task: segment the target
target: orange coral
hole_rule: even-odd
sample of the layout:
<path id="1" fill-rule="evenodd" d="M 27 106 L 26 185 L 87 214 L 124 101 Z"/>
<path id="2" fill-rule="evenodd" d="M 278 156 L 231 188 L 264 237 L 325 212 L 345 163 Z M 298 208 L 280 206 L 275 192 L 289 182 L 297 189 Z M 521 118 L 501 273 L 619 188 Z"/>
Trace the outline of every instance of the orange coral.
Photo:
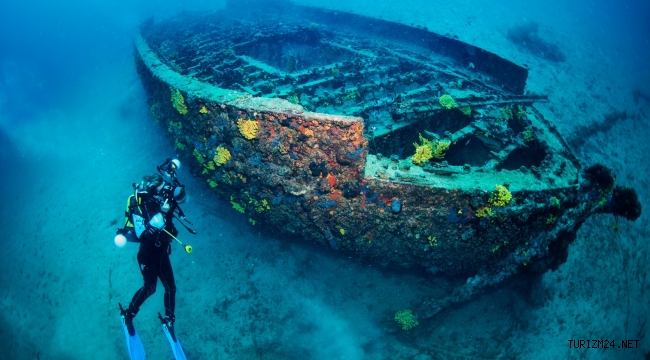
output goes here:
<path id="1" fill-rule="evenodd" d="M 298 129 L 301 133 L 307 136 L 313 137 L 314 135 L 314 134 L 313 130 L 308 129 L 303 126 L 300 126 Z"/>
<path id="2" fill-rule="evenodd" d="M 331 200 L 335 201 L 339 201 L 341 198 L 342 194 L 339 192 L 331 192 L 329 196 Z"/>
<path id="3" fill-rule="evenodd" d="M 327 179 L 332 187 L 335 186 L 336 182 L 336 181 L 335 177 L 330 174 L 328 174 L 327 177 Z"/>

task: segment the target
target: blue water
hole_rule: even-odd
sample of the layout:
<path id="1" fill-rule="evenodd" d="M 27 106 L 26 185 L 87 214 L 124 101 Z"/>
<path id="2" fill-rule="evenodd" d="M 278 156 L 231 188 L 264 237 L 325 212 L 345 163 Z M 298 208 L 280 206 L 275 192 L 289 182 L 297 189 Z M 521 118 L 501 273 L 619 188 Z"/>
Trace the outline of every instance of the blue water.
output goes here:
<path id="1" fill-rule="evenodd" d="M 515 279 L 469 303 L 461 305 L 405 331 L 392 319 L 397 311 L 416 307 L 424 301 L 447 294 L 456 283 L 419 271 L 400 271 L 295 239 L 285 239 L 256 225 L 212 194 L 208 185 L 182 168 L 178 174 L 189 190 L 191 199 L 184 209 L 199 235 L 193 236 L 181 229 L 180 239 L 195 246 L 190 256 L 177 247 L 171 257 L 177 284 L 177 334 L 189 359 L 349 359 L 536 358 L 641 359 L 650 352 L 648 255 L 650 234 L 645 213 L 636 223 L 619 222 L 619 233 L 611 231 L 612 216 L 593 216 L 581 229 L 564 265 L 529 282 Z M 3 232 L 0 254 L 0 359 L 128 359 L 116 302 L 127 303 L 142 281 L 135 257 L 137 246 L 115 247 L 113 237 L 123 219 L 124 203 L 132 184 L 176 152 L 164 129 L 153 120 L 134 67 L 132 37 L 139 23 L 151 16 L 166 18 L 183 11 L 212 11 L 225 5 L 206 1 L 52 2 L 25 1 L 0 4 L 0 228 Z M 603 162 L 618 174 L 618 184 L 635 187 L 646 210 L 649 204 L 647 155 L 650 151 L 650 4 L 646 1 L 480 1 L 446 2 L 377 0 L 373 1 L 330 1 L 326 7 L 417 25 L 458 38 L 531 68 L 527 89 L 549 95 L 551 102 L 542 108 L 568 140 L 582 145 L 575 150 L 582 163 Z M 155 314 L 163 309 L 161 287 L 144 305 L 135 322 L 150 359 L 171 359 L 172 355 Z M 562 53 L 560 60 L 508 37 L 509 30 L 536 23 L 536 38 Z M 571 349 L 570 339 L 640 340 L 634 349 Z M 587 130 L 612 113 L 625 111 L 627 116 L 582 139 Z M 322 1 L 301 1 L 316 6 Z"/>

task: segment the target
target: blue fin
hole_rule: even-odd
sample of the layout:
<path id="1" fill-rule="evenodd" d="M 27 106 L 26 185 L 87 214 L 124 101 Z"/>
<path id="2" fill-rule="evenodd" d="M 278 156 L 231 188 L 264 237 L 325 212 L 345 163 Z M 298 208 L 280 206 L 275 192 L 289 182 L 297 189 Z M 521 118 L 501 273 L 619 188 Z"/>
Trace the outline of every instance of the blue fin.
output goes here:
<path id="1" fill-rule="evenodd" d="M 120 315 L 122 327 L 126 338 L 127 347 L 129 354 L 131 360 L 146 360 L 146 356 L 144 348 L 140 339 L 136 331 L 134 335 L 132 336 L 129 334 L 127 326 L 125 322 L 125 314 L 120 303 L 120 308 L 122 312 L 121 317 Z"/>
<path id="2" fill-rule="evenodd" d="M 173 354 L 174 354 L 175 360 L 186 360 L 186 357 L 182 348 L 176 336 L 170 330 L 166 324 L 159 312 L 158 316 L 161 321 L 162 325 L 162 329 L 166 336 L 171 346 Z"/>
<path id="3" fill-rule="evenodd" d="M 146 360 L 146 355 L 141 341 L 136 331 L 135 336 L 130 336 L 126 327 L 126 325 L 122 325 L 124 330 L 126 338 L 127 346 L 131 360 Z"/>
<path id="4" fill-rule="evenodd" d="M 177 341 L 172 344 L 172 350 L 174 354 L 176 360 L 186 360 L 186 357 L 182 348 L 179 342 Z"/>

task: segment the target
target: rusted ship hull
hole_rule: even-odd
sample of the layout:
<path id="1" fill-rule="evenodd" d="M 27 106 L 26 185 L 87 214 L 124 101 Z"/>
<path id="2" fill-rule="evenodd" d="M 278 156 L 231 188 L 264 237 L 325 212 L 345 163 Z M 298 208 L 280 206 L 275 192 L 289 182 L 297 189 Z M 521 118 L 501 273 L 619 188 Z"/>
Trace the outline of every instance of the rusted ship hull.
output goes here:
<path id="1" fill-rule="evenodd" d="M 581 178 L 581 166 L 563 140 L 532 104 L 546 99 L 542 96 L 523 95 L 527 70 L 480 49 L 427 31 L 381 20 L 302 7 L 292 7 L 292 17 L 301 16 L 295 25 L 281 13 L 254 17 L 258 23 L 237 19 L 238 9 L 230 7 L 226 12 L 190 21 L 188 17 L 160 24 L 147 24 L 136 39 L 136 66 L 149 98 L 152 115 L 169 130 L 172 141 L 200 175 L 237 210 L 247 214 L 251 221 L 384 263 L 426 268 L 433 273 L 474 276 L 454 296 L 429 308 L 429 316 L 448 303 L 463 300 L 482 287 L 495 284 L 523 269 L 546 272 L 566 259 L 568 244 L 581 224 L 594 212 L 613 212 L 634 219 L 640 209 L 633 190 L 616 188 L 607 168 L 593 167 Z M 446 143 L 449 148 L 418 164 L 416 154 L 423 133 L 430 143 Z M 353 30 L 373 40 L 342 44 L 341 35 Z M 321 62 L 303 60 L 307 55 L 317 59 L 314 43 L 328 49 Z M 269 19 L 286 24 L 274 33 L 264 36 Z M 412 49 L 407 41 L 422 36 L 429 45 Z M 441 97 L 451 93 L 458 106 L 445 108 Z M 292 54 L 273 57 L 274 51 L 287 51 L 289 42 L 294 46 Z M 353 57 L 327 51 L 345 48 Z M 370 35 L 360 29 L 373 25 Z M 271 46 L 285 41 L 284 48 Z"/>

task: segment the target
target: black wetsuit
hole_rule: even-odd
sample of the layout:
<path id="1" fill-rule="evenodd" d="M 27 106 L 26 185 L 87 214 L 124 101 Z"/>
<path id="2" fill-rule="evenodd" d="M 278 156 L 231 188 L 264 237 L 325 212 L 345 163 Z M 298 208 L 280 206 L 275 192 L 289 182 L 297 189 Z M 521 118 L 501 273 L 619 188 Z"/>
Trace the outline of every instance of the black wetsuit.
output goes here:
<path id="1" fill-rule="evenodd" d="M 140 307 L 148 297 L 155 293 L 157 285 L 157 280 L 160 279 L 165 289 L 164 299 L 165 315 L 172 321 L 174 321 L 176 287 L 172 268 L 169 257 L 171 253 L 171 243 L 173 240 L 168 234 L 163 231 L 149 233 L 145 231 L 140 237 L 140 247 L 137 256 L 138 264 L 144 280 L 144 285 L 136 291 L 128 308 L 128 312 L 134 315 L 139 311 Z M 158 213 L 162 213 L 161 208 L 161 202 L 165 202 L 156 196 L 145 193 L 138 193 L 142 198 L 142 204 L 147 214 L 151 217 Z M 172 223 L 174 208 L 176 205 L 174 201 L 168 212 L 164 213 L 165 223 L 164 229 L 175 236 L 179 233 Z"/>

